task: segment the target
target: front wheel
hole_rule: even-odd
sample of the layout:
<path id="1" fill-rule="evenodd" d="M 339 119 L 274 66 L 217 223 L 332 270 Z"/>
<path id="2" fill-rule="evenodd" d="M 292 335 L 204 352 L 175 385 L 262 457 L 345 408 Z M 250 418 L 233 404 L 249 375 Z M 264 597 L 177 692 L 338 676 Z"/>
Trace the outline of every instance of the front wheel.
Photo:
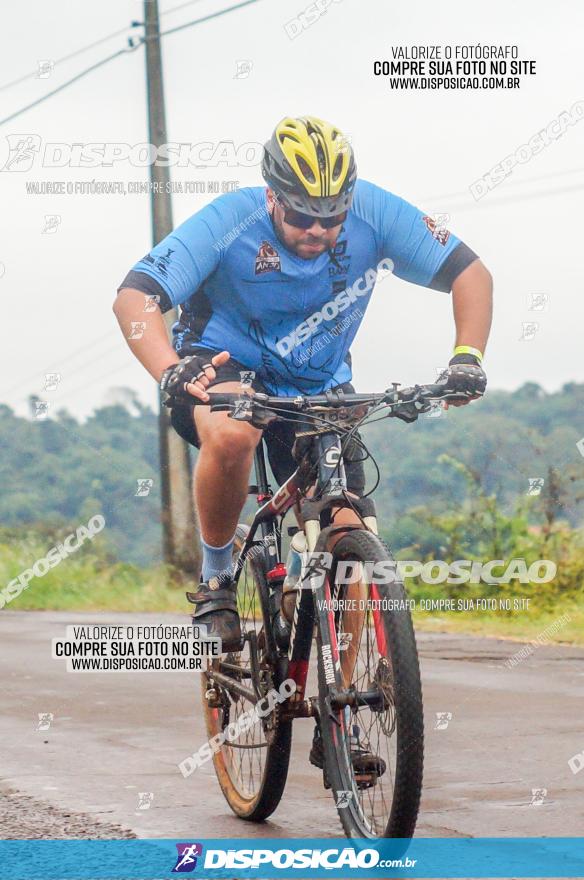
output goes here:
<path id="1" fill-rule="evenodd" d="M 247 637 L 240 652 L 234 652 L 209 662 L 206 672 L 201 675 L 203 707 L 210 742 L 221 735 L 228 734 L 213 755 L 214 766 L 221 789 L 231 809 L 240 818 L 257 822 L 266 819 L 278 806 L 286 783 L 291 747 L 291 721 L 281 720 L 277 706 L 260 722 L 244 723 L 244 716 L 249 719 L 255 703 L 225 685 L 220 685 L 213 680 L 213 671 L 220 671 L 249 688 L 257 687 L 262 694 L 281 684 L 279 670 L 271 670 L 264 661 L 264 624 L 259 592 L 265 587 L 261 558 L 250 553 L 245 562 L 238 581 L 237 600 L 243 635 Z M 234 560 L 241 550 L 247 534 L 247 527 L 240 524 L 237 529 L 234 545 Z M 260 673 L 253 668 L 250 637 L 257 646 Z"/>
<path id="2" fill-rule="evenodd" d="M 412 622 L 402 582 L 376 583 L 373 575 L 375 564 L 384 563 L 387 572 L 392 557 L 384 544 L 370 532 L 355 530 L 340 538 L 334 548 L 329 580 L 325 582 L 324 593 L 327 601 L 318 613 L 319 677 L 319 709 L 325 764 L 325 784 L 333 789 L 340 820 L 348 837 L 388 837 L 409 838 L 414 834 L 421 794 L 423 770 L 423 709 L 418 657 Z"/>

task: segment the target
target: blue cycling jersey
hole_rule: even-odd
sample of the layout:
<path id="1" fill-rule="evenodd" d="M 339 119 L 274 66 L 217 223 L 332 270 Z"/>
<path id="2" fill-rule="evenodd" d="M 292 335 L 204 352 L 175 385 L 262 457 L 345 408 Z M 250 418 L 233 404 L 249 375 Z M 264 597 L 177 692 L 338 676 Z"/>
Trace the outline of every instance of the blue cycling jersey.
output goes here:
<path id="1" fill-rule="evenodd" d="M 135 266 L 121 285 L 157 295 L 163 311 L 180 305 L 180 317 L 173 329 L 174 346 L 181 357 L 190 354 L 196 346 L 229 351 L 236 360 L 255 372 L 270 392 L 281 395 L 318 393 L 351 379 L 350 347 L 364 315 L 376 282 L 389 286 L 391 275 L 437 290 L 450 291 L 453 281 L 477 256 L 436 221 L 402 199 L 366 181 L 357 180 L 352 205 L 333 249 L 307 261 L 287 249 L 278 237 L 267 208 L 265 187 L 246 188 L 217 198 L 180 225 Z"/>

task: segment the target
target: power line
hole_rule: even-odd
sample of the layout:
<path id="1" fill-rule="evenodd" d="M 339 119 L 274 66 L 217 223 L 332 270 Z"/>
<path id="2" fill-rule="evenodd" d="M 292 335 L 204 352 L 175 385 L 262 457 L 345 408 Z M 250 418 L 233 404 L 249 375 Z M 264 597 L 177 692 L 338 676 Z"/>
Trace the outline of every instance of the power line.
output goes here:
<path id="1" fill-rule="evenodd" d="M 87 351 L 111 337 L 114 331 L 112 330 L 101 336 L 89 343 L 77 349 L 55 364 L 48 372 L 58 372 L 64 364 L 75 358 L 78 354 L 87 352 Z M 2 394 L 10 394 L 14 391 L 21 389 L 23 384 L 25 385 L 29 382 L 39 379 L 39 372 L 37 371 L 22 380 L 17 384 L 8 389 L 0 389 Z M 87 362 L 76 369 L 79 371 L 83 371 L 88 363 Z M 106 349 L 104 354 L 113 349 Z"/>
<path id="2" fill-rule="evenodd" d="M 120 50 L 92 65 L 73 77 L 50 92 L 46 94 L 0 121 L 0 126 L 3 125 L 27 111 L 37 106 L 56 94 L 60 92 L 89 73 L 103 66 L 121 55 L 135 51 L 142 43 L 138 43 Z"/>
<path id="3" fill-rule="evenodd" d="M 244 0 L 244 2 L 238 4 L 200 18 L 196 19 L 160 33 L 161 37 L 178 32 L 191 26 L 205 22 L 254 3 L 259 2 L 259 0 Z"/>
<path id="4" fill-rule="evenodd" d="M 161 11 L 159 14 L 160 17 L 163 17 L 181 9 L 194 4 L 194 3 L 201 2 L 201 0 L 186 0 L 186 2 L 180 4 L 171 8 L 171 9 L 165 11 Z"/>
<path id="5" fill-rule="evenodd" d="M 70 60 L 128 31 L 137 26 L 141 26 L 142 22 L 132 22 L 131 24 L 114 31 L 107 35 L 80 48 L 71 53 L 53 61 L 54 66 Z M 15 80 L 0 86 L 0 91 L 2 91 L 19 84 L 29 79 L 38 77 L 38 69 L 23 75 Z M 187 0 L 187 1 L 161 13 L 161 16 L 168 15 L 195 3 L 201 2 L 201 0 Z"/>
<path id="6" fill-rule="evenodd" d="M 78 392 L 80 392 L 93 385 L 97 382 L 102 381 L 109 376 L 115 373 L 118 374 L 127 370 L 135 366 L 134 361 L 128 361 L 127 356 L 123 363 L 120 363 L 104 374 L 99 374 L 92 379 L 80 385 L 78 385 L 72 389 L 66 390 L 59 397 L 55 399 L 54 403 L 60 405 L 63 400 Z M 26 398 L 21 399 L 26 401 Z"/>
<path id="7" fill-rule="evenodd" d="M 132 27 L 132 25 L 117 30 L 108 35 L 85 46 L 53 62 L 55 66 L 71 59 L 87 51 L 108 41 L 114 37 L 124 33 Z M 2 91 L 19 84 L 31 78 L 38 76 L 38 69 L 22 76 L 15 80 L 0 86 L 0 91 Z"/>
<path id="8" fill-rule="evenodd" d="M 151 38 L 140 37 L 139 41 L 134 44 L 130 42 L 130 45 L 114 53 L 82 71 L 78 74 L 53 90 L 0 121 L 1 126 L 19 116 L 57 94 L 89 73 L 101 67 L 120 56 L 134 51 Z M 163 32 L 159 36 L 165 36 L 198 24 L 205 22 L 254 3 L 260 0 L 244 0 L 244 2 L 183 24 Z M 190 2 L 198 2 L 198 0 L 190 0 Z M 188 2 L 182 5 L 189 5 Z"/>

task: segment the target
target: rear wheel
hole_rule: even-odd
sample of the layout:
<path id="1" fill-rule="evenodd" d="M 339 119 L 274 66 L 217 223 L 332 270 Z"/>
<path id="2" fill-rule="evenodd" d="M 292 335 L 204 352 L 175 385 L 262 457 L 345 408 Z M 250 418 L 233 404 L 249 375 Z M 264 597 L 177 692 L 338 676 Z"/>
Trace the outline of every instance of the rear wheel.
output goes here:
<path id="1" fill-rule="evenodd" d="M 327 624 L 319 634 L 319 705 L 327 781 L 333 789 L 340 819 L 346 833 L 352 837 L 411 837 L 414 832 L 421 794 L 423 769 L 423 710 L 418 658 L 410 612 L 404 604 L 406 597 L 402 583 L 377 584 L 371 575 L 372 563 L 391 561 L 388 548 L 371 532 L 354 530 L 342 537 L 334 547 L 330 581 L 331 598 L 345 601 L 332 606 L 327 616 Z M 343 699 L 352 692 L 367 695 L 367 703 L 339 706 L 338 701 L 331 703 L 331 686 Z M 339 583 L 343 569 L 352 582 Z M 339 569 L 340 562 L 355 563 Z"/>
<path id="2" fill-rule="evenodd" d="M 242 715 L 252 712 L 255 702 L 214 681 L 212 671 L 217 670 L 229 675 L 235 682 L 253 690 L 251 641 L 248 637 L 244 642 L 242 651 L 230 653 L 209 663 L 207 670 L 201 676 L 203 706 L 209 740 L 223 733 L 228 737 L 214 754 L 213 761 L 220 787 L 231 808 L 239 817 L 251 821 L 261 821 L 271 815 L 280 802 L 286 782 L 291 748 L 292 722 L 281 722 L 278 703 L 270 714 L 250 726 L 244 725 Z M 243 636 L 248 635 L 257 646 L 259 673 L 256 681 L 262 695 L 281 684 L 277 671 L 269 669 L 265 662 L 262 612 L 259 595 L 259 587 L 264 577 L 260 556 L 250 554 L 243 568 L 238 583 L 238 608 Z M 234 557 L 240 552 L 247 533 L 247 526 L 239 525 L 236 534 L 234 548 Z"/>

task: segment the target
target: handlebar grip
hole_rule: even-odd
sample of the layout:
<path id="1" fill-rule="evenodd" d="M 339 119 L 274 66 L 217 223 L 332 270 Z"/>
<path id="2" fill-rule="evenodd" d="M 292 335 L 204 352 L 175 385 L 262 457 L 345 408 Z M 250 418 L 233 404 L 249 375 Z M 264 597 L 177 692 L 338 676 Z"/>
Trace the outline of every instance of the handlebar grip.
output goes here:
<path id="1" fill-rule="evenodd" d="M 422 391 L 425 396 L 435 397 L 439 398 L 445 396 L 446 384 L 442 383 L 443 384 L 430 384 L 422 386 Z"/>
<path id="2" fill-rule="evenodd" d="M 234 402 L 239 396 L 235 393 L 217 393 L 209 392 L 209 400 L 205 401 L 193 396 L 189 402 L 194 406 L 207 406 L 212 409 L 219 407 L 229 407 L 233 406 Z"/>

